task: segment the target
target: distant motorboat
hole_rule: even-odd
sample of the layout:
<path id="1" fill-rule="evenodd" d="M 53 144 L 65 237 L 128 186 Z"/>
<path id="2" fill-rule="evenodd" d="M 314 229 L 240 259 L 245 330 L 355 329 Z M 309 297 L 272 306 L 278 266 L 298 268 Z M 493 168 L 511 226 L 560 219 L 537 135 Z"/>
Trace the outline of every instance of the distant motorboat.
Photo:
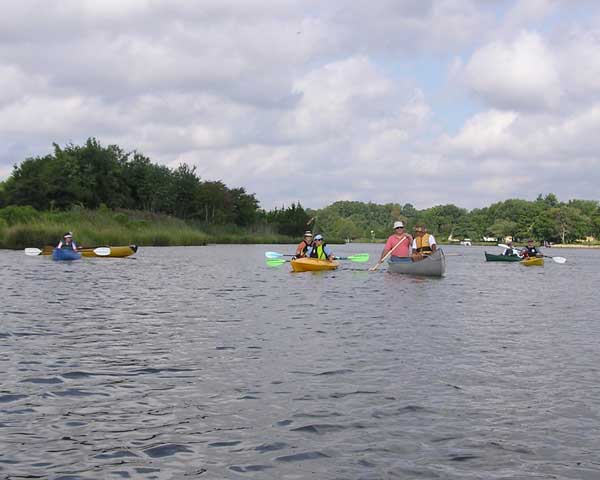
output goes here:
<path id="1" fill-rule="evenodd" d="M 471 239 L 466 238 L 460 242 L 460 245 L 467 246 L 472 246 Z"/>

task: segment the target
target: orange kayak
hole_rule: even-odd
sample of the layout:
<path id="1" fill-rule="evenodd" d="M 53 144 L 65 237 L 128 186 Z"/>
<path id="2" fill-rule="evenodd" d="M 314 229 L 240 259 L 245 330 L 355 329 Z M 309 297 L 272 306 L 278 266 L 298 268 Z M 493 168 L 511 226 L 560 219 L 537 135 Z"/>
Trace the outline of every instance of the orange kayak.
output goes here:
<path id="1" fill-rule="evenodd" d="M 335 261 L 324 260 L 320 260 L 315 258 L 299 258 L 290 261 L 291 265 L 294 272 L 318 271 L 333 270 L 337 269 L 339 266 L 339 262 Z"/>

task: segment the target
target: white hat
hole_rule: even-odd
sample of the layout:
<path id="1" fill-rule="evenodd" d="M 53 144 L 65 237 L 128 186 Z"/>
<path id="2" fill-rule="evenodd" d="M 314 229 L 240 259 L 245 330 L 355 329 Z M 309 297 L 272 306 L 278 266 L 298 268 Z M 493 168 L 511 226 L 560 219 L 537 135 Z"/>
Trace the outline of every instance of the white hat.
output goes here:
<path id="1" fill-rule="evenodd" d="M 404 228 L 404 223 L 401 221 L 395 221 L 393 227 L 395 229 L 400 228 Z"/>
<path id="2" fill-rule="evenodd" d="M 323 240 L 323 236 L 320 234 L 319 234 L 315 236 L 314 239 L 315 240 Z"/>

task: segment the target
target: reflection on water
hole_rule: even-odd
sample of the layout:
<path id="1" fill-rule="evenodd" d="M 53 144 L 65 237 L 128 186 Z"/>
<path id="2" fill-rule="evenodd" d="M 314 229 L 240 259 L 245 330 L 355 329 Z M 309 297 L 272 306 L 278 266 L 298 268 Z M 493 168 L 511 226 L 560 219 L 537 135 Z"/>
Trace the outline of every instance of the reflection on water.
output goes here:
<path id="1" fill-rule="evenodd" d="M 7 478 L 192 478 L 329 479 L 600 478 L 598 459 L 599 304 L 596 298 L 600 251 L 559 250 L 569 262 L 528 268 L 515 264 L 485 263 L 481 247 L 448 247 L 447 276 L 439 280 L 365 271 L 371 264 L 345 262 L 338 271 L 291 275 L 287 263 L 275 269 L 264 264 L 265 250 L 292 251 L 292 246 L 210 246 L 181 248 L 145 248 L 129 259 L 88 259 L 68 264 L 6 251 L 0 252 L 2 311 L 0 315 L 0 476 Z M 340 256 L 367 251 L 377 259 L 381 245 L 349 245 L 335 248 Z"/>

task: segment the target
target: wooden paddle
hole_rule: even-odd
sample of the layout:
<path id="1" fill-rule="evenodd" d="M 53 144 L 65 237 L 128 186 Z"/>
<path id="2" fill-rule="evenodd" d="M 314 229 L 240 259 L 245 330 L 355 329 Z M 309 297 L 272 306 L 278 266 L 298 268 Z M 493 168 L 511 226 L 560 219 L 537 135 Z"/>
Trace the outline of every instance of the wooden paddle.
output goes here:
<path id="1" fill-rule="evenodd" d="M 395 249 L 401 244 L 408 238 L 405 234 L 404 237 L 382 258 L 372 267 L 368 271 L 373 271 L 377 270 L 382 263 L 389 258 Z"/>

